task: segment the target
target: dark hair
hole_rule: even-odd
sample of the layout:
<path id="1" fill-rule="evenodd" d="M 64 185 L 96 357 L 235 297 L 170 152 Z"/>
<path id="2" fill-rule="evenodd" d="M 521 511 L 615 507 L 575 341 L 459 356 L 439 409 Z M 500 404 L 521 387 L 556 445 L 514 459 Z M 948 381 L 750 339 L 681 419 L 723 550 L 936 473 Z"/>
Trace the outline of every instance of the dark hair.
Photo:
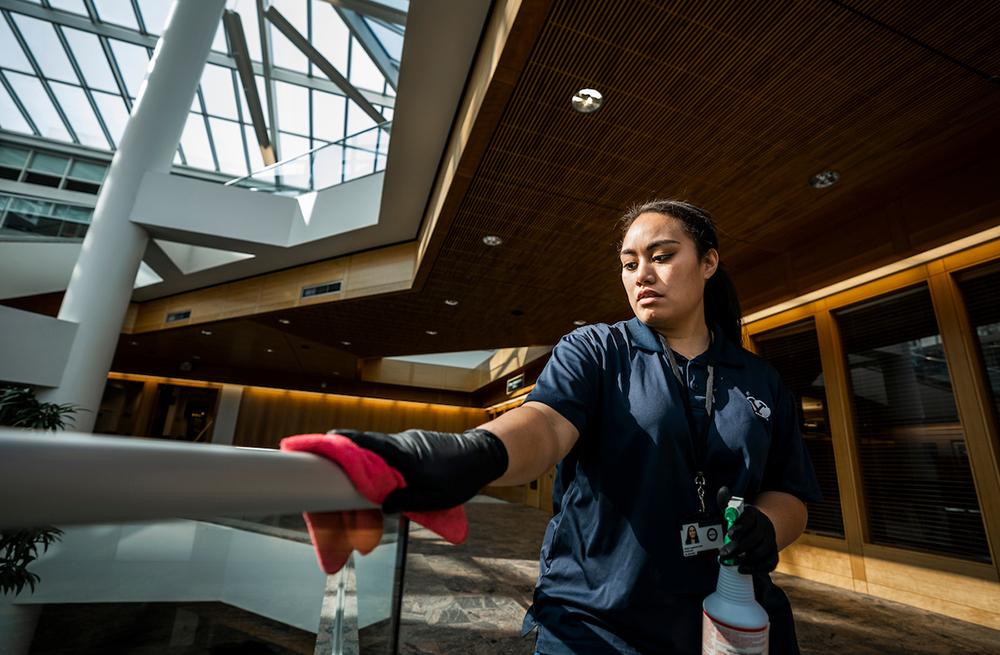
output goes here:
<path id="1" fill-rule="evenodd" d="M 699 258 L 703 258 L 708 251 L 713 248 L 719 250 L 718 240 L 713 220 L 708 211 L 687 202 L 675 200 L 653 200 L 630 208 L 619 221 L 620 234 L 619 249 L 626 233 L 638 216 L 645 213 L 657 213 L 674 218 L 682 224 L 684 231 L 694 240 Z M 737 346 L 742 347 L 742 316 L 739 300 L 731 279 L 720 262 L 716 271 L 706 282 L 704 293 L 705 322 L 710 325 L 714 323 L 719 325 L 723 334 Z"/>

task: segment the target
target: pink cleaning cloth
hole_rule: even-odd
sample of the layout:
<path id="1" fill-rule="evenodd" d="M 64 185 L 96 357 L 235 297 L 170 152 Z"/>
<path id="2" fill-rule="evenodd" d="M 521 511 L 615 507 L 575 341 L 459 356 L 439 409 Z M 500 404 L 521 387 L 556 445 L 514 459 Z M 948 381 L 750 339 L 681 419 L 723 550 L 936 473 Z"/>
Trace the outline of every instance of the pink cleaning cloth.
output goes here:
<path id="1" fill-rule="evenodd" d="M 359 446 L 346 437 L 336 434 L 306 434 L 283 438 L 280 443 L 280 450 L 308 452 L 322 456 L 340 466 L 359 493 L 375 504 L 381 505 L 390 492 L 407 486 L 402 474 L 373 452 Z M 342 567 L 353 549 L 366 554 L 378 545 L 382 532 L 382 512 L 377 509 L 340 512 L 305 512 L 304 516 L 321 568 L 328 574 L 334 573 Z M 434 532 L 451 543 L 459 544 L 464 542 L 468 534 L 468 521 L 462 505 L 450 509 L 427 512 L 403 512 L 403 515 Z"/>

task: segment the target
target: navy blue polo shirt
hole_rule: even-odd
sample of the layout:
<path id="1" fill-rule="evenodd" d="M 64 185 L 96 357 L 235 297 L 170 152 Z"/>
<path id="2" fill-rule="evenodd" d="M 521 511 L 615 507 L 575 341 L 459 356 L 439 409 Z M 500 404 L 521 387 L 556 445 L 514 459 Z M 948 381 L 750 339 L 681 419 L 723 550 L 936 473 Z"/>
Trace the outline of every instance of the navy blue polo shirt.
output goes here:
<path id="1" fill-rule="evenodd" d="M 524 633 L 539 625 L 536 648 L 543 653 L 656 653 L 686 652 L 701 641 L 701 600 L 715 589 L 719 565 L 713 552 L 683 558 L 679 534 L 681 525 L 697 517 L 698 503 L 692 467 L 693 447 L 680 394 L 689 392 L 696 421 L 705 421 L 704 404 L 708 362 L 714 362 L 714 411 L 703 469 L 707 480 L 706 507 L 716 517 L 715 491 L 724 484 L 751 503 L 760 492 L 772 490 L 789 493 L 807 502 L 820 499 L 817 481 L 802 440 L 795 400 L 771 364 L 729 341 L 716 324 L 711 327 L 715 338 L 708 351 L 690 361 L 676 353 L 677 361 L 688 381 L 689 390 L 682 389 L 670 370 L 661 340 L 653 330 L 635 318 L 612 325 L 596 324 L 580 328 L 561 338 L 527 400 L 550 405 L 577 428 L 580 436 L 570 453 L 558 464 L 553 496 L 554 515 L 544 536 L 533 603 L 525 617 Z"/>

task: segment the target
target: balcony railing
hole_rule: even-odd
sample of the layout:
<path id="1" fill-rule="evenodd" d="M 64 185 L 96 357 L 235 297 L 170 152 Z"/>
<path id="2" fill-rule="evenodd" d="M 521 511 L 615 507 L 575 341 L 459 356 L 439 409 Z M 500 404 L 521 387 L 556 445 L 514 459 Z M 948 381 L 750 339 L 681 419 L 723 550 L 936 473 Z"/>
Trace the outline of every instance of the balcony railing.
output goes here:
<path id="1" fill-rule="evenodd" d="M 301 155 L 284 160 L 244 177 L 235 179 L 225 184 L 274 194 L 295 196 L 314 191 L 319 191 L 345 182 L 381 171 L 385 169 L 389 145 L 391 122 L 386 122 L 332 143 L 321 146 Z"/>
<path id="2" fill-rule="evenodd" d="M 314 653 L 396 653 L 407 533 L 407 520 L 394 514 L 385 517 L 383 540 L 368 556 L 355 554 L 340 573 L 328 577 L 319 569 L 300 515 L 304 511 L 331 511 L 373 508 L 336 465 L 311 454 L 152 439 L 0 429 L 0 528 L 7 530 L 47 525 L 63 529 L 63 537 L 28 568 L 42 577 L 36 591 L 18 594 L 11 607 L 35 615 L 34 643 L 44 650 L 56 641 L 63 647 L 132 647 L 136 644 L 116 641 L 137 635 L 134 627 L 123 637 L 87 629 L 91 643 L 68 627 L 76 621 L 139 612 L 150 625 L 140 632 L 172 634 L 162 652 L 173 652 L 183 614 L 192 626 L 187 646 L 273 645 L 295 639 Z M 233 614 L 246 615 L 253 631 L 232 636 Z M 0 652 L 9 652 L 3 636 L 6 626 L 0 624 Z"/>

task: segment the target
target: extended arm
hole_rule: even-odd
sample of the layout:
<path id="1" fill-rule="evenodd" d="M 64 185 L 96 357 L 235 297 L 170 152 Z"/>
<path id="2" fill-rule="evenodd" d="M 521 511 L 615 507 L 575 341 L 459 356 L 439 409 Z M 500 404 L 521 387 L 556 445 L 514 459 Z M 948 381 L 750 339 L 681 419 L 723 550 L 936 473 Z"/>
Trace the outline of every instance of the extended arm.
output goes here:
<path id="1" fill-rule="evenodd" d="M 528 402 L 479 427 L 493 433 L 504 443 L 508 456 L 508 466 L 506 472 L 491 484 L 502 486 L 511 486 L 526 483 L 536 479 L 561 460 L 571 450 L 579 435 L 578 430 L 567 420 L 549 406 L 539 402 Z"/>

